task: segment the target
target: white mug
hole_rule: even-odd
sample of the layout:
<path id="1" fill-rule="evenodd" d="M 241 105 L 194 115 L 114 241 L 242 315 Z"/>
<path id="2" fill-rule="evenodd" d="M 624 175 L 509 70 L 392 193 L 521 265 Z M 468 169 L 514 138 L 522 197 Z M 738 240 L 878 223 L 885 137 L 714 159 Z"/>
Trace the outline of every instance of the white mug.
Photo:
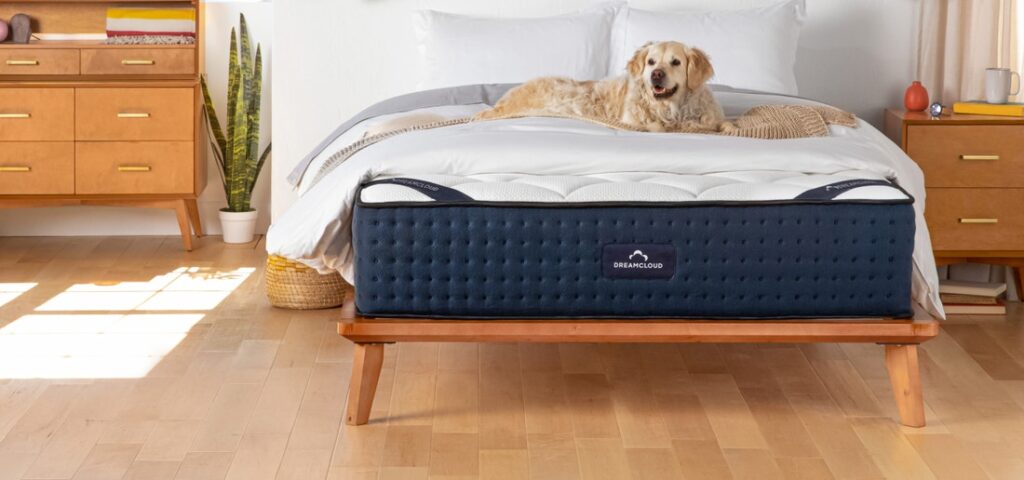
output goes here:
<path id="1" fill-rule="evenodd" d="M 1006 68 L 988 68 L 986 71 L 986 80 L 985 84 L 986 90 L 986 102 L 993 104 L 1006 104 L 1010 95 L 1017 95 L 1020 91 L 1020 75 Z M 1017 79 L 1017 86 L 1016 90 L 1010 91 L 1014 75 Z"/>

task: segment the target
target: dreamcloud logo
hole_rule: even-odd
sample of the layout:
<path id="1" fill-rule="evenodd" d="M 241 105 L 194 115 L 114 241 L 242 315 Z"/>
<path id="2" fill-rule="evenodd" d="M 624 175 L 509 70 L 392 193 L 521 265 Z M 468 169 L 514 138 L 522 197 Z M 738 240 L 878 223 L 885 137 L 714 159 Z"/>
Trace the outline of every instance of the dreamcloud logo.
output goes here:
<path id="1" fill-rule="evenodd" d="M 610 244 L 604 246 L 603 255 L 603 273 L 605 277 L 625 279 L 664 279 L 671 278 L 674 274 L 676 263 L 676 251 L 673 245 L 652 244 L 648 245 L 616 244 Z"/>
<path id="2" fill-rule="evenodd" d="M 612 267 L 616 269 L 660 269 L 664 268 L 664 263 L 649 261 L 649 255 L 638 249 L 628 256 L 628 261 L 622 262 L 613 262 Z"/>

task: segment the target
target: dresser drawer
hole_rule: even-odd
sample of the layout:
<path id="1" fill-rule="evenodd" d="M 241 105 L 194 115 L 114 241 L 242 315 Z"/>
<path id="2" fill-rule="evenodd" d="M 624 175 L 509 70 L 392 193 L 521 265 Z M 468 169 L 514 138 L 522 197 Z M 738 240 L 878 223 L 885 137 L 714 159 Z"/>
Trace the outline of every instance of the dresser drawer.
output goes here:
<path id="1" fill-rule="evenodd" d="M 83 194 L 185 194 L 194 192 L 194 144 L 189 142 L 81 142 L 76 144 L 77 153 L 75 175 L 76 193 Z"/>
<path id="2" fill-rule="evenodd" d="M 189 88 L 134 88 L 124 89 L 102 88 L 81 88 L 76 91 L 76 122 L 77 140 L 94 141 L 117 141 L 126 140 L 149 141 L 190 141 L 194 139 L 195 120 L 194 115 L 194 90 Z"/>
<path id="3" fill-rule="evenodd" d="M 143 75 L 191 75 L 196 73 L 195 54 L 195 48 L 191 47 L 176 48 L 115 48 L 81 49 L 81 75 L 120 75 L 124 76 Z"/>
<path id="4" fill-rule="evenodd" d="M 1009 189 L 993 188 L 985 189 L 963 188 L 928 188 L 925 209 L 925 215 L 935 250 L 1024 250 L 1024 208 L 1024 189 Z"/>
<path id="5" fill-rule="evenodd" d="M 78 50 L 70 49 L 42 49 L 38 48 L 12 49 L 0 49 L 0 75 L 79 75 L 80 59 Z"/>
<path id="6" fill-rule="evenodd" d="M 56 88 L 0 88 L 0 141 L 70 141 L 74 139 L 74 89 Z"/>
<path id="7" fill-rule="evenodd" d="M 924 171 L 927 187 L 1024 187 L 1024 125 L 937 125 L 932 126 L 909 126 L 907 136 L 908 154 Z"/>
<path id="8" fill-rule="evenodd" d="M 75 148 L 73 142 L 0 142 L 0 195 L 53 194 L 74 194 L 74 163 Z"/>

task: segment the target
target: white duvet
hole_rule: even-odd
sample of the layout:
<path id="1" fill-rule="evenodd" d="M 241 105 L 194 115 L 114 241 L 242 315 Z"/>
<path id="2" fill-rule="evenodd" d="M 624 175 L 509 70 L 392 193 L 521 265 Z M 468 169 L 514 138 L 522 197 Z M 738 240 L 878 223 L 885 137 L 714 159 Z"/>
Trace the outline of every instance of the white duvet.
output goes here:
<path id="1" fill-rule="evenodd" d="M 366 130 L 396 116 L 409 115 L 409 111 L 365 119 L 339 136 L 311 161 L 300 186 L 301 198 L 274 222 L 267 236 L 268 252 L 301 261 L 322 271 L 337 269 L 348 282 L 353 280 L 350 220 L 359 184 L 379 176 L 415 176 L 419 174 L 469 175 L 495 173 L 570 175 L 624 172 L 656 172 L 700 174 L 742 171 L 776 171 L 825 174 L 853 170 L 871 172 L 895 180 L 914 197 L 917 222 L 914 256 L 913 294 L 915 300 L 936 316 L 943 317 L 936 270 L 924 217 L 925 194 L 923 172 L 894 144 L 869 124 L 858 120 L 859 128 L 831 127 L 830 137 L 785 140 L 764 140 L 704 135 L 624 132 L 580 121 L 549 118 L 532 118 L 474 123 L 398 135 L 363 149 L 314 182 L 318 170 L 331 154 L 362 137 Z M 806 100 L 774 95 L 739 92 L 715 92 L 729 116 L 735 116 L 756 105 L 786 103 L 814 103 Z M 477 112 L 486 104 L 440 106 L 416 110 L 454 118 Z"/>

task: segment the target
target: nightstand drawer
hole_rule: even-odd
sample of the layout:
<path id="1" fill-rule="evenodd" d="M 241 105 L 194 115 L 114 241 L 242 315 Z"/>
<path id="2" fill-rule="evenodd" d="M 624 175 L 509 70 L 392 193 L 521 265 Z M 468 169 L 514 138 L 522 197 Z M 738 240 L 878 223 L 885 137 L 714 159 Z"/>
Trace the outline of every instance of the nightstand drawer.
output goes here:
<path id="1" fill-rule="evenodd" d="M 1024 210 L 1019 206 L 1024 205 L 1024 189 L 1007 189 L 995 188 L 985 189 L 963 188 L 928 188 L 925 209 L 925 214 L 934 249 L 966 251 L 979 250 L 1024 250 Z"/>
<path id="2" fill-rule="evenodd" d="M 16 48 L 10 49 L 0 49 L 0 75 L 17 75 L 21 76 L 42 75 L 78 75 L 80 67 L 79 52 L 73 49 L 50 49 L 30 48 L 20 49 Z"/>
<path id="3" fill-rule="evenodd" d="M 121 75 L 125 76 L 144 75 L 190 75 L 195 74 L 195 47 L 173 47 L 171 48 L 123 48 L 81 49 L 81 75 Z"/>
<path id="4" fill-rule="evenodd" d="M 127 140 L 150 141 L 190 141 L 194 139 L 194 90 L 189 88 L 141 88 L 121 89 L 99 88 L 84 88 L 76 90 L 76 120 L 77 140 L 96 141 L 116 141 Z"/>
<path id="5" fill-rule="evenodd" d="M 75 148 L 73 142 L 5 142 L 0 145 L 0 194 L 7 195 L 52 194 L 74 194 L 74 162 Z"/>
<path id="6" fill-rule="evenodd" d="M 0 141 L 72 141 L 74 137 L 74 89 L 58 88 L 0 88 Z"/>
<path id="7" fill-rule="evenodd" d="M 186 194 L 194 192 L 194 144 L 190 142 L 79 142 L 76 147 L 76 165 L 75 176 L 76 194 Z"/>
<path id="8" fill-rule="evenodd" d="M 924 171 L 927 187 L 1024 187 L 1024 125 L 913 125 L 908 127 L 907 140 L 907 153 Z"/>

